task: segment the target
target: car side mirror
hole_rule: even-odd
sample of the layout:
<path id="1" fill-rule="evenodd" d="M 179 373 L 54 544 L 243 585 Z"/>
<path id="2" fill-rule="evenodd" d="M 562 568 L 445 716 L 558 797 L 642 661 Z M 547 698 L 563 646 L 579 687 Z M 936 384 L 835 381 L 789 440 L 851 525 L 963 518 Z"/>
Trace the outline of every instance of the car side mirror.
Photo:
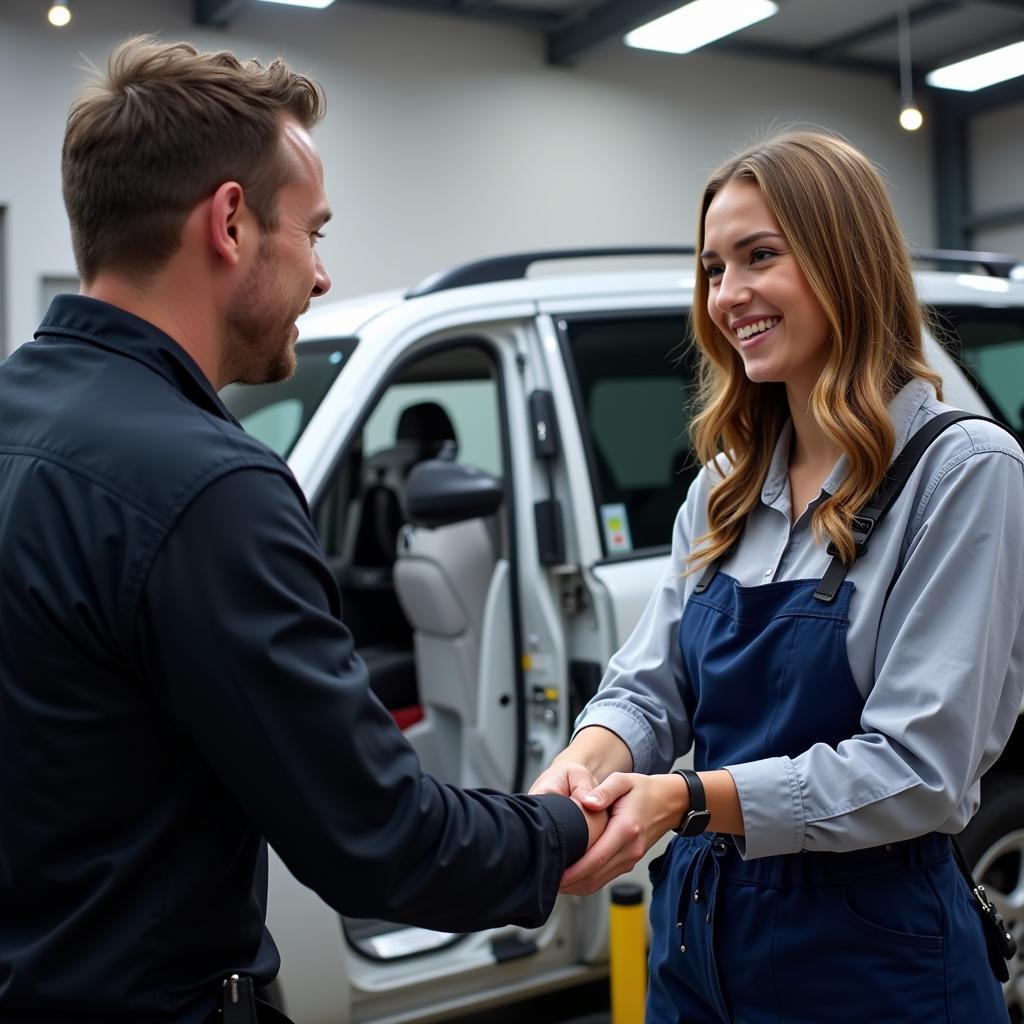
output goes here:
<path id="1" fill-rule="evenodd" d="M 501 507 L 504 496 L 503 482 L 480 469 L 450 461 L 442 457 L 422 461 L 411 469 L 405 483 L 404 493 L 407 517 L 413 525 L 434 528 L 492 515 Z"/>

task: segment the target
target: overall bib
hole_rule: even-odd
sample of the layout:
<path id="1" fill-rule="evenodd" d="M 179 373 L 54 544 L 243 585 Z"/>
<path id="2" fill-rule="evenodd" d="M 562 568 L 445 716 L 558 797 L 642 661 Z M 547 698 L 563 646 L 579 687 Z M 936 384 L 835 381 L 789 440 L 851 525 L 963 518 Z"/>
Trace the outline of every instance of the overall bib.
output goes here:
<path id="1" fill-rule="evenodd" d="M 1008 1017 L 1000 987 L 989 969 L 980 919 L 952 855 L 949 836 L 937 834 L 850 853 L 806 852 L 743 861 L 731 837 L 709 833 L 693 838 L 676 837 L 665 854 L 650 866 L 654 884 L 647 1024 L 943 1024 L 1006 1024 Z M 816 743 L 836 744 L 859 732 L 863 701 L 848 666 L 846 639 L 853 582 L 844 581 L 831 603 L 814 599 L 818 580 L 799 580 L 746 588 L 719 571 L 704 591 L 690 596 L 678 634 L 687 677 L 685 698 L 695 737 L 694 766 L 699 771 L 775 756 L 797 756 Z"/>

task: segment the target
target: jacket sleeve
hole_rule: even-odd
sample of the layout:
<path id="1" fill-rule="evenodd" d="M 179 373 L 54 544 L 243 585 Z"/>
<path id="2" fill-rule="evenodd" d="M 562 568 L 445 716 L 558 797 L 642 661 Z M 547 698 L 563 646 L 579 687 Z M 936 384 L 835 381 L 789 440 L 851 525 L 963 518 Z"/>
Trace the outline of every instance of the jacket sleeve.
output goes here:
<path id="1" fill-rule="evenodd" d="M 219 478 L 187 505 L 152 560 L 137 613 L 137 642 L 157 697 L 299 880 L 314 889 L 339 912 L 453 931 L 470 930 L 510 923 L 536 927 L 550 914 L 564 868 L 585 851 L 587 831 L 583 814 L 563 797 L 530 797 L 454 788 L 422 773 L 415 753 L 367 685 L 367 671 L 339 617 L 339 597 L 301 498 L 284 472 L 246 468 Z"/>

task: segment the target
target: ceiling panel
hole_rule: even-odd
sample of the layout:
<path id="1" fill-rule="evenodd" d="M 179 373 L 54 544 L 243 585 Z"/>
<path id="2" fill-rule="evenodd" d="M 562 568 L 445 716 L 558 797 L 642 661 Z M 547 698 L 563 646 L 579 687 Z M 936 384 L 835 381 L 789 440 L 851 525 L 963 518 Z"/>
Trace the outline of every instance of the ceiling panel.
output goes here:
<path id="1" fill-rule="evenodd" d="M 884 19 L 897 17 L 895 0 L 855 0 L 851 3 L 840 0 L 780 0 L 780 9 L 778 14 L 744 30 L 733 37 L 749 43 L 760 42 L 805 48 L 814 48 L 834 38 L 844 36 Z"/>
<path id="2" fill-rule="evenodd" d="M 780 9 L 776 15 L 711 45 L 712 49 L 850 67 L 891 75 L 898 72 L 899 58 L 897 27 L 898 0 L 778 0 Z M 654 0 L 372 0 L 348 0 L 386 9 L 401 8 L 450 16 L 491 19 L 519 25 L 547 35 L 551 60 L 572 65 L 584 60 L 593 49 L 622 45 L 623 25 L 636 24 L 636 11 L 670 9 Z M 911 23 L 911 48 L 915 70 L 919 73 L 953 58 L 993 46 L 1024 40 L 1024 0 L 908 0 Z M 248 0 L 181 0 L 193 4 L 201 22 L 211 20 L 224 25 Z"/>

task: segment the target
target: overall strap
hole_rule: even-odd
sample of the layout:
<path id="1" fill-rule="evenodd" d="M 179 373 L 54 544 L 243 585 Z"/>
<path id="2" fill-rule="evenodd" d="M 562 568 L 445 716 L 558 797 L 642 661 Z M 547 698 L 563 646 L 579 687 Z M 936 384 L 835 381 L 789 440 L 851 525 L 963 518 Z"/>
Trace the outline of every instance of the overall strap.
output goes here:
<path id="1" fill-rule="evenodd" d="M 736 550 L 742 537 L 743 531 L 743 526 L 741 526 L 740 532 L 729 548 L 713 561 L 707 564 L 694 589 L 694 594 L 701 594 L 708 588 L 717 574 L 722 563 L 728 559 Z"/>
<path id="2" fill-rule="evenodd" d="M 887 471 L 882 483 L 874 495 L 850 522 L 856 549 L 852 561 L 848 564 L 842 560 L 833 541 L 827 547 L 832 559 L 813 596 L 822 602 L 831 602 L 835 597 L 853 562 L 867 551 L 867 542 L 880 521 L 886 515 L 901 493 L 919 461 L 932 442 L 949 426 L 956 422 L 968 419 L 985 420 L 1006 429 L 1005 425 L 986 416 L 958 410 L 954 410 L 935 417 L 919 429 L 909 440 Z"/>

